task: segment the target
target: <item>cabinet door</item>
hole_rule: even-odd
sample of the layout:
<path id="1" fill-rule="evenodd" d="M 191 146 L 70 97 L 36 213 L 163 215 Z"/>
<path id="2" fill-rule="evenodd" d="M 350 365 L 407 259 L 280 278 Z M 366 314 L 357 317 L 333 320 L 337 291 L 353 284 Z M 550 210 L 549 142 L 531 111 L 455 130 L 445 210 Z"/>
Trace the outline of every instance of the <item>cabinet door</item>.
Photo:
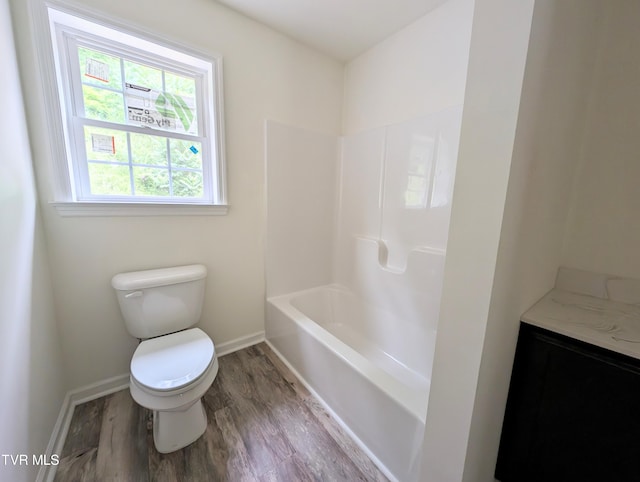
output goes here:
<path id="1" fill-rule="evenodd" d="M 526 325 L 522 325 L 503 430 L 496 477 L 504 481 L 640 481 L 640 371 L 636 362 L 632 359 Z"/>

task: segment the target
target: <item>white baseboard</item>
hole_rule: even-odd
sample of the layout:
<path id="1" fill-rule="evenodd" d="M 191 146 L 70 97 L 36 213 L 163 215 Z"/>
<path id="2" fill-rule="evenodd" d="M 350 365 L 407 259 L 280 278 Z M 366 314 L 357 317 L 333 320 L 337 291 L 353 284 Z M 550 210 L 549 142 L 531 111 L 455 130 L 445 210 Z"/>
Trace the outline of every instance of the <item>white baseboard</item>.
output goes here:
<path id="1" fill-rule="evenodd" d="M 69 392 L 64 397 L 60 411 L 55 424 L 48 444 L 45 451 L 46 459 L 51 460 L 51 455 L 55 454 L 60 455 L 70 424 L 73 412 Z M 57 466 L 49 465 L 42 465 L 39 470 L 36 478 L 36 482 L 52 482 L 54 478 Z"/>
<path id="2" fill-rule="evenodd" d="M 129 374 L 123 374 L 69 391 L 65 396 L 48 445 L 46 449 L 46 455 L 50 461 L 52 455 L 59 455 L 62 451 L 70 425 L 74 410 L 77 405 L 90 401 L 120 390 L 127 388 L 129 384 Z M 57 466 L 53 465 L 41 467 L 36 478 L 36 482 L 52 482 L 55 476 Z"/>
<path id="3" fill-rule="evenodd" d="M 70 391 L 69 394 L 72 404 L 74 407 L 78 405 L 127 388 L 129 387 L 129 373 L 125 373 L 120 375 L 96 382 Z"/>
<path id="4" fill-rule="evenodd" d="M 129 374 L 126 373 L 69 391 L 65 396 L 45 453 L 50 461 L 53 454 L 58 455 L 62 452 L 75 407 L 80 404 L 85 403 L 121 390 L 128 388 L 129 384 Z M 217 356 L 223 356 L 256 344 L 265 341 L 265 332 L 261 331 L 226 342 L 216 346 Z M 57 465 L 41 466 L 35 482 L 52 482 L 55 476 Z"/>
<path id="5" fill-rule="evenodd" d="M 218 356 L 223 356 L 259 343 L 265 341 L 265 331 L 261 331 L 248 335 L 220 344 L 216 344 L 216 351 Z"/>

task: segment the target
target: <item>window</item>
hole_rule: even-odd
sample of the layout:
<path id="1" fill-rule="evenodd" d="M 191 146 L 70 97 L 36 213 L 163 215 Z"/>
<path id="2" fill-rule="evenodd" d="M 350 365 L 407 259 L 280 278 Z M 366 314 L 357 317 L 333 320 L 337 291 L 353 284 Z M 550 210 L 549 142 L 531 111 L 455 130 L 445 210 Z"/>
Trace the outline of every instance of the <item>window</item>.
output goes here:
<path id="1" fill-rule="evenodd" d="M 91 203 L 128 203 L 225 205 L 221 100 L 221 59 L 204 57 L 185 50 L 125 32 L 120 28 L 104 25 L 48 7 L 65 144 L 66 163 L 61 163 L 68 174 L 68 191 L 62 195 L 64 201 Z"/>

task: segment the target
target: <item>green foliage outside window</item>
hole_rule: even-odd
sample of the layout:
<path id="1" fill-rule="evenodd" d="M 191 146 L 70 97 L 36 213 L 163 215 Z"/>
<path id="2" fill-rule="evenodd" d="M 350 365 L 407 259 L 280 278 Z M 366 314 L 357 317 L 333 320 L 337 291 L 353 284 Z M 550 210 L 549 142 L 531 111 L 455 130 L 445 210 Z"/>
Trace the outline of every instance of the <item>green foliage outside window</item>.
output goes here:
<path id="1" fill-rule="evenodd" d="M 120 130 L 85 126 L 85 146 L 92 194 L 113 195 L 200 197 L 204 195 L 202 156 L 202 145 L 198 142 L 162 136 L 160 128 L 151 134 L 128 133 Z M 195 79 L 127 60 L 84 47 L 78 47 L 78 58 L 82 81 L 82 89 L 85 118 L 120 124 L 128 124 L 123 84 L 127 83 L 161 92 L 156 101 L 173 116 L 172 108 L 187 132 L 197 132 L 195 114 L 184 102 L 183 98 L 196 98 Z M 101 73 L 97 77 L 89 75 L 91 62 L 98 65 Z M 103 141 L 97 148 L 96 141 Z"/>

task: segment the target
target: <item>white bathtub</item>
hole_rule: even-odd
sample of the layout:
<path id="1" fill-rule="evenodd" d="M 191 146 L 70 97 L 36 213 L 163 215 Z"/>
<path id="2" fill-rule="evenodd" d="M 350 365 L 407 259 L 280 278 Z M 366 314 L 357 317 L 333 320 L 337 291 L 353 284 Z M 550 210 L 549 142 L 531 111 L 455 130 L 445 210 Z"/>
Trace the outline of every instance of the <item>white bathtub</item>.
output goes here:
<path id="1" fill-rule="evenodd" d="M 266 337 L 269 343 L 352 433 L 369 454 L 390 478 L 405 481 L 415 478 L 426 413 L 431 369 L 435 340 L 435 331 L 425 330 L 414 324 L 397 318 L 389 312 L 366 303 L 342 287 L 334 284 L 294 293 L 268 298 L 267 303 Z"/>

